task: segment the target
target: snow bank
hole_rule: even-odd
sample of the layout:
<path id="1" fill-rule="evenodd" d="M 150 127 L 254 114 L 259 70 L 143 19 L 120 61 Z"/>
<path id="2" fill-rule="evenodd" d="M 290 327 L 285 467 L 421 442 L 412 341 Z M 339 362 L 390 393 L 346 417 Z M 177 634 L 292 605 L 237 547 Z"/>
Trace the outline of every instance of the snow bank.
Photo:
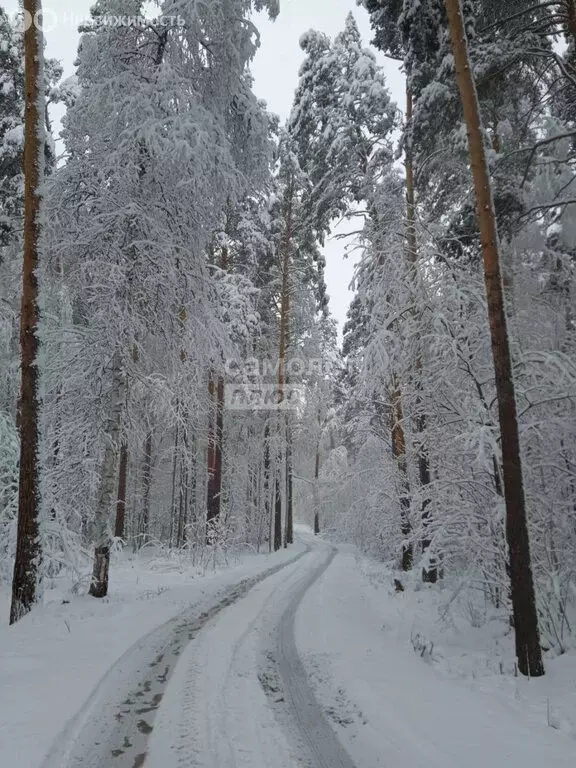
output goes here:
<path id="1" fill-rule="evenodd" d="M 474 633 L 457 635 L 446 625 L 443 632 L 436 619 L 435 590 L 396 594 L 390 588 L 391 577 L 377 583 L 368 577 L 379 570 L 370 565 L 370 573 L 352 553 L 341 553 L 319 583 L 309 591 L 297 616 L 296 637 L 317 695 L 353 760 L 361 766 L 393 765 L 397 768 L 482 768 L 488 765 L 510 768 L 566 768 L 573 765 L 575 744 L 572 736 L 547 725 L 546 702 L 548 696 L 553 706 L 564 697 L 571 696 L 571 715 L 576 714 L 576 693 L 573 682 L 563 680 L 558 669 L 569 672 L 572 662 L 569 657 L 548 663 L 548 677 L 530 681 L 498 673 L 484 664 L 485 674 L 479 678 L 478 669 L 482 664 L 479 636 L 473 645 Z M 501 638 L 502 643 L 512 643 L 511 638 Z"/>

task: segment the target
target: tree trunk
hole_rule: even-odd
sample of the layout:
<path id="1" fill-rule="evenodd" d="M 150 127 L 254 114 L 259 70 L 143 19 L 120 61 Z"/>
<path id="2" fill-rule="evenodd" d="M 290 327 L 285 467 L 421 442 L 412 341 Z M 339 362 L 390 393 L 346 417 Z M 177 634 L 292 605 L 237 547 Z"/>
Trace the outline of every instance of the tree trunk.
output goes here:
<path id="1" fill-rule="evenodd" d="M 430 498 L 424 498 L 422 502 L 422 522 L 423 528 L 422 549 L 422 553 L 426 554 L 431 544 L 429 529 L 431 522 L 429 506 Z M 430 483 L 431 478 L 428 457 L 420 444 L 419 449 L 418 463 L 419 465 L 419 478 L 421 487 L 426 488 Z M 438 569 L 436 563 L 436 558 L 429 558 L 429 566 L 422 569 L 422 578 L 425 583 L 436 583 L 438 579 Z M 417 417 L 417 430 L 419 434 L 423 434 L 425 430 L 426 416 L 421 412 Z"/>
<path id="2" fill-rule="evenodd" d="M 125 534 L 125 522 L 126 504 L 127 482 L 128 454 L 127 444 L 124 440 L 121 445 L 120 454 L 119 476 L 118 487 L 118 493 L 116 511 L 115 530 L 114 534 L 116 538 L 123 539 Z"/>
<path id="3" fill-rule="evenodd" d="M 282 546 L 282 485 L 281 478 L 277 477 L 275 485 L 275 498 L 274 531 L 274 551 L 278 551 Z"/>
<path id="4" fill-rule="evenodd" d="M 415 189 L 413 155 L 411 143 L 411 136 L 406 143 L 406 189 L 407 211 L 407 255 L 409 266 L 413 271 L 413 280 L 417 294 L 419 286 L 419 275 L 417 274 L 418 250 L 416 227 Z M 422 374 L 422 356 L 419 349 L 417 356 L 415 368 L 416 374 L 416 432 L 420 437 L 417 449 L 419 477 L 421 487 L 426 488 L 430 483 L 430 474 L 428 456 L 422 441 L 426 426 L 426 417 L 422 410 L 421 386 Z M 424 498 L 421 508 L 422 518 L 422 525 L 424 533 L 421 544 L 423 555 L 429 549 L 431 541 L 427 533 L 430 523 L 429 499 Z M 407 108 L 406 113 L 407 125 L 411 124 L 413 117 L 413 99 L 411 89 L 407 87 L 406 92 Z M 422 570 L 422 578 L 424 582 L 433 583 L 437 582 L 437 570 L 434 566 Z"/>
<path id="5" fill-rule="evenodd" d="M 477 92 L 472 74 L 461 4 L 461 0 L 445 0 L 451 35 L 457 80 L 467 127 L 470 159 L 474 183 L 481 240 L 499 413 L 502 448 L 504 492 L 506 507 L 506 528 L 509 551 L 512 600 L 518 668 L 524 675 L 537 676 L 544 674 L 530 556 L 530 550 L 525 505 L 516 405 L 501 275 L 498 236 L 491 185 L 486 157 Z"/>
<path id="6" fill-rule="evenodd" d="M 24 34 L 25 64 L 25 111 L 24 178 L 24 237 L 20 334 L 21 364 L 21 384 L 18 423 L 20 444 L 18 513 L 16 554 L 13 574 L 10 624 L 14 623 L 31 610 L 36 600 L 36 593 L 39 561 L 41 554 L 39 536 L 39 476 L 38 453 L 38 423 L 39 417 L 37 355 L 38 351 L 38 285 L 37 281 L 40 199 L 39 189 L 43 179 L 44 148 L 45 144 L 43 56 L 43 33 L 32 23 Z M 41 0 L 24 0 L 24 11 L 32 18 L 41 11 Z"/>
<path id="7" fill-rule="evenodd" d="M 287 492 L 286 507 L 287 505 L 286 518 L 285 545 L 286 546 L 294 543 L 293 510 L 293 486 L 291 432 L 289 429 L 287 433 L 286 471 L 287 475 Z"/>
<path id="8" fill-rule="evenodd" d="M 314 534 L 318 535 L 320 532 L 319 496 L 318 482 L 319 480 L 320 456 L 320 446 L 318 443 L 316 451 L 315 463 L 314 486 L 313 499 L 314 497 Z"/>
<path id="9" fill-rule="evenodd" d="M 576 44 L 576 0 L 566 0 L 567 26 L 567 30 L 569 34 L 573 40 L 573 44 Z"/>
<path id="10" fill-rule="evenodd" d="M 406 183 L 407 223 L 406 240 L 407 238 L 407 255 L 410 266 L 416 265 L 418 258 L 417 240 L 416 231 L 416 220 L 414 171 L 413 156 L 411 144 L 411 136 L 406 141 L 405 153 Z M 410 126 L 413 118 L 413 100 L 412 93 L 408 85 L 406 91 L 406 118 L 407 126 Z"/>
<path id="11" fill-rule="evenodd" d="M 263 478 L 264 516 L 268 523 L 269 533 L 269 551 L 272 552 L 273 540 L 273 520 L 271 500 L 270 453 L 270 433 L 269 424 L 266 423 L 264 434 Z"/>
<path id="12" fill-rule="evenodd" d="M 193 441 L 194 448 L 190 455 L 189 476 L 189 492 L 188 515 L 187 524 L 195 525 L 197 521 L 196 491 L 197 485 L 197 473 L 198 469 L 197 460 L 197 445 L 195 435 Z"/>
<path id="13" fill-rule="evenodd" d="M 118 448 L 125 395 L 125 388 L 124 377 L 120 369 L 120 362 L 118 352 L 113 363 L 114 373 L 108 422 L 105 438 L 106 442 L 97 502 L 94 520 L 95 540 L 95 549 L 93 573 L 89 590 L 89 594 L 94 597 L 101 598 L 107 596 L 108 586 L 108 577 L 110 557 L 110 532 L 109 527 L 111 511 L 113 507 L 118 453 Z"/>
<path id="14" fill-rule="evenodd" d="M 108 591 L 109 581 L 110 547 L 107 543 L 103 545 L 95 547 L 95 551 L 92 578 L 89 593 L 92 597 L 101 598 L 106 596 Z"/>
<path id="15" fill-rule="evenodd" d="M 185 544 L 186 538 L 187 513 L 188 505 L 188 471 L 189 471 L 187 463 L 181 467 L 180 477 L 179 508 L 177 535 L 177 547 L 180 547 Z"/>
<path id="16" fill-rule="evenodd" d="M 413 567 L 413 545 L 408 540 L 412 532 L 412 528 L 409 517 L 410 503 L 410 493 L 406 462 L 405 439 L 403 424 L 403 412 L 400 391 L 395 381 L 392 399 L 392 451 L 397 463 L 400 479 L 401 530 L 405 540 L 402 550 L 401 563 L 402 570 L 407 571 Z"/>
<path id="17" fill-rule="evenodd" d="M 222 377 L 217 377 L 216 384 L 212 375 L 210 380 L 209 389 L 213 410 L 210 429 L 208 451 L 208 470 L 209 476 L 207 490 L 207 533 L 209 537 L 214 522 L 220 517 L 221 505 L 222 475 L 222 446 L 224 399 L 224 382 Z"/>
<path id="18" fill-rule="evenodd" d="M 176 480 L 178 463 L 180 431 L 179 428 L 179 421 L 177 419 L 173 453 L 172 470 L 172 478 L 171 483 L 172 487 L 170 513 L 170 527 L 169 546 L 172 547 L 174 543 L 174 533 L 176 529 Z M 179 403 L 177 406 L 177 414 L 179 414 Z"/>
<path id="19" fill-rule="evenodd" d="M 142 513 L 139 530 L 141 541 L 141 547 L 145 543 L 149 534 L 150 524 L 150 498 L 152 475 L 152 433 L 150 430 L 146 436 L 144 448 L 143 467 L 142 478 L 143 494 Z"/>
<path id="20" fill-rule="evenodd" d="M 281 285 L 280 308 L 278 387 L 278 403 L 279 409 L 278 426 L 280 440 L 280 454 L 282 454 L 282 447 L 286 447 L 285 464 L 288 468 L 288 452 L 287 443 L 288 433 L 286 420 L 282 416 L 281 410 L 285 399 L 286 375 L 286 357 L 289 344 L 290 282 L 289 276 L 290 260 L 293 232 L 293 206 L 294 190 L 292 182 L 287 189 L 286 226 L 280 250 L 281 262 Z M 279 549 L 282 544 L 282 509 L 283 503 L 282 478 L 277 476 L 276 482 L 274 546 L 275 550 Z M 286 509 L 286 518 L 288 518 L 288 509 Z M 285 545 L 288 539 L 285 535 Z M 283 481 L 287 483 L 287 476 Z M 284 500 L 287 501 L 287 493 Z"/>
<path id="21" fill-rule="evenodd" d="M 207 534 L 210 539 L 210 530 L 214 522 L 219 519 L 221 510 L 222 478 L 223 434 L 224 410 L 224 379 L 219 375 L 215 384 L 213 375 L 211 375 L 209 384 L 210 402 L 215 402 L 209 429 L 208 464 L 207 511 Z M 223 247 L 221 253 L 221 261 L 220 266 L 223 271 L 228 270 L 228 247 Z"/>

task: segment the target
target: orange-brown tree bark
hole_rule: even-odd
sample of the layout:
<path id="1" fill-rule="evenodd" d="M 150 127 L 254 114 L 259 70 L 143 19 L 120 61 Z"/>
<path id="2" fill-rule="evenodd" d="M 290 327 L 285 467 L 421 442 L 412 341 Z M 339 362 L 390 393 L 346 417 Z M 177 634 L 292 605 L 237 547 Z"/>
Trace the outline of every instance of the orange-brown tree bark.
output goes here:
<path id="1" fill-rule="evenodd" d="M 37 573 L 40 555 L 39 528 L 39 488 L 38 429 L 39 413 L 37 357 L 39 344 L 37 333 L 39 312 L 38 307 L 38 285 L 37 278 L 40 206 L 40 186 L 42 182 L 45 135 L 44 114 L 43 33 L 32 23 L 24 34 L 25 70 L 25 133 L 24 156 L 24 242 L 20 328 L 21 372 L 21 383 L 18 422 L 20 446 L 17 540 L 13 577 L 10 623 L 14 623 L 31 610 L 36 600 Z M 41 10 L 41 0 L 24 0 L 24 11 L 33 19 Z"/>
<path id="2" fill-rule="evenodd" d="M 506 508 L 506 528 L 510 565 L 511 592 L 518 668 L 524 675 L 537 676 L 544 674 L 532 573 L 520 450 L 517 413 L 501 273 L 498 235 L 491 184 L 486 155 L 478 97 L 470 63 L 461 0 L 444 0 L 449 23 L 457 80 L 467 129 L 471 169 L 473 177 L 483 257 L 485 281 L 498 404 L 502 451 L 504 493 Z"/>

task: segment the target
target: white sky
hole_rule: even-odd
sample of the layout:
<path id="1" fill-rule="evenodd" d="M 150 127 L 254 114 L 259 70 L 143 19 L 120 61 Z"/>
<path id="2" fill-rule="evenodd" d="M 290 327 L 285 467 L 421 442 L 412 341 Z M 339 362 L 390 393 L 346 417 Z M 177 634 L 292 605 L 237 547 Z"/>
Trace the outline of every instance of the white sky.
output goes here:
<path id="1" fill-rule="evenodd" d="M 270 109 L 284 119 L 288 116 L 302 58 L 299 42 L 300 36 L 311 27 L 333 36 L 342 30 L 347 13 L 353 12 L 358 22 L 364 42 L 368 46 L 371 35 L 367 13 L 356 5 L 356 0 L 280 0 L 281 10 L 277 21 L 271 22 L 264 16 L 258 17 L 257 24 L 261 34 L 261 46 L 252 67 L 257 95 L 267 101 Z M 94 0 L 43 0 L 46 23 L 47 55 L 59 59 L 63 64 L 65 77 L 73 74 L 78 38 L 77 26 L 81 20 L 87 18 Z M 326 273 L 331 311 L 342 327 L 352 295 L 348 287 L 352 279 L 354 268 L 353 259 L 343 259 L 344 242 L 333 240 L 326 245 Z M 404 96 L 404 81 L 394 63 L 382 58 L 381 61 L 386 70 L 393 99 L 402 107 Z M 19 0 L 8 0 L 2 3 L 9 12 L 17 10 Z"/>

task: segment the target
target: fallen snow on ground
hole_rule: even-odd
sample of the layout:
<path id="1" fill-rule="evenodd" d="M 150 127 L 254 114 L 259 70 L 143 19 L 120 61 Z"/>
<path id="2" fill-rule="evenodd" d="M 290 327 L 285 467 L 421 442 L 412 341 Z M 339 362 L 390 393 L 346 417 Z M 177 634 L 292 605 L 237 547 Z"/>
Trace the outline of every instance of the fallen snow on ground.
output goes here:
<path id="1" fill-rule="evenodd" d="M 307 554 L 300 560 L 255 586 L 245 598 L 216 616 L 188 646 L 182 655 L 166 692 L 150 744 L 150 753 L 145 764 L 151 768 L 178 768 L 185 765 L 206 768 L 293 768 L 298 765 L 289 740 L 277 722 L 269 705 L 259 672 L 263 639 L 267 639 L 269 626 L 277 623 L 304 576 L 311 572 L 318 560 L 318 551 Z"/>
<path id="2" fill-rule="evenodd" d="M 445 676 L 457 679 L 471 687 L 502 700 L 529 719 L 536 726 L 546 725 L 569 734 L 576 740 L 576 653 L 572 651 L 556 657 L 545 656 L 546 675 L 533 681 L 516 675 L 514 640 L 507 615 L 484 606 L 481 600 L 460 602 L 453 599 L 458 587 L 452 584 L 429 586 L 416 582 L 416 591 L 408 584 L 405 593 L 396 594 L 390 589 L 391 577 L 379 564 L 367 559 L 358 560 L 365 577 L 376 591 L 382 607 L 382 621 L 388 634 L 403 642 L 409 641 L 417 653 Z"/>
<path id="3" fill-rule="evenodd" d="M 351 552 L 341 552 L 319 582 L 308 591 L 296 619 L 296 639 L 317 695 L 349 754 L 358 767 L 431 768 L 484 768 L 488 765 L 508 768 L 566 768 L 573 765 L 576 745 L 573 735 L 548 725 L 547 700 L 554 718 L 568 722 L 576 717 L 576 692 L 573 657 L 566 656 L 548 662 L 546 678 L 529 681 L 495 671 L 479 650 L 483 636 L 438 623 L 438 589 L 394 594 L 389 573 L 384 582 L 381 567 L 359 559 Z M 511 637 L 500 638 L 504 663 L 511 652 Z M 562 701 L 562 716 L 556 714 Z"/>
<path id="4" fill-rule="evenodd" d="M 335 550 L 310 537 L 310 550 L 302 558 L 256 585 L 244 598 L 213 617 L 190 643 L 182 655 L 165 693 L 151 737 L 145 764 L 147 768 L 179 768 L 184 765 L 202 768 L 356 768 L 343 748 L 311 689 L 294 640 L 294 618 L 304 595 L 331 564 Z M 100 762 L 98 768 L 109 763 Z"/>
<path id="5" fill-rule="evenodd" d="M 62 585 L 45 593 L 45 603 L 12 627 L 0 625 L 0 766 L 8 768 L 37 768 L 66 725 L 70 731 L 74 727 L 73 718 L 80 711 L 88 713 L 112 665 L 143 637 L 191 605 L 209 604 L 239 582 L 293 558 L 297 552 L 293 549 L 272 555 L 243 554 L 218 567 L 216 571 L 201 574 L 183 559 L 177 561 L 150 557 L 124 560 L 112 566 L 109 596 L 103 600 L 73 595 Z M 0 604 L 7 612 L 8 598 L 4 593 Z M 138 648 L 127 654 L 136 661 Z"/>
<path id="6" fill-rule="evenodd" d="M 47 593 L 47 602 L 12 628 L 0 627 L 0 768 L 105 768 L 200 766 L 204 768 L 351 768 L 567 768 L 573 766 L 576 747 L 576 666 L 573 654 L 547 660 L 547 676 L 533 681 L 513 676 L 512 637 L 504 620 L 475 627 L 461 615 L 440 610 L 451 600 L 449 584 L 395 593 L 383 567 L 342 548 L 333 560 L 330 546 L 300 531 L 305 543 L 272 556 L 244 556 L 224 570 L 202 576 L 181 561 L 142 558 L 115 563 L 109 598 L 101 601 L 71 595 L 60 588 Z"/>

